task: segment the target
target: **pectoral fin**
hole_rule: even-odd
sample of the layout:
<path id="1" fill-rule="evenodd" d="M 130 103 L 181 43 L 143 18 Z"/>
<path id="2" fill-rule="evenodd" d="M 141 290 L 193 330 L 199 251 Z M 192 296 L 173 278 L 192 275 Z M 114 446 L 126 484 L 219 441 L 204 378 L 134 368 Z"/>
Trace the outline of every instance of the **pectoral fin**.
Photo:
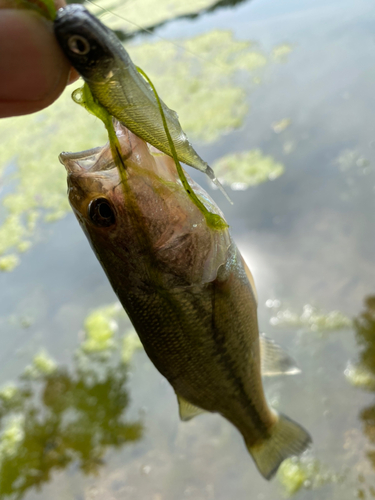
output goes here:
<path id="1" fill-rule="evenodd" d="M 272 340 L 267 338 L 264 334 L 260 334 L 261 371 L 262 376 L 272 376 L 284 374 L 292 375 L 300 373 L 302 371 L 298 368 L 294 359 Z"/>
<path id="2" fill-rule="evenodd" d="M 179 406 L 179 415 L 181 420 L 183 421 L 187 421 L 200 414 L 205 412 L 205 411 L 189 402 L 182 397 L 177 394 L 176 393 L 177 397 Z"/>

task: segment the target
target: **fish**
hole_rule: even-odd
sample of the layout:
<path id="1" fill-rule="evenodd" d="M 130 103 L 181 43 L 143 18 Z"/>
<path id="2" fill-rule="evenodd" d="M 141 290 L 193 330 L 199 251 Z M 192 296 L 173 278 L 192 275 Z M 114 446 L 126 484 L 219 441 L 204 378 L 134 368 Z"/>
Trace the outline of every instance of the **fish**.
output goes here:
<path id="1" fill-rule="evenodd" d="M 54 33 L 64 53 L 72 65 L 83 78 L 88 85 L 94 98 L 114 117 L 121 122 L 131 131 L 144 140 L 169 156 L 173 156 L 163 123 L 158 103 L 152 88 L 139 72 L 125 49 L 115 34 L 80 4 L 72 4 L 58 10 L 54 23 Z M 170 109 L 161 99 L 161 104 L 170 134 L 177 153 L 178 160 L 194 168 L 207 174 L 210 178 L 230 201 L 211 167 L 198 155 L 181 127 L 177 113 Z"/>
<path id="2" fill-rule="evenodd" d="M 296 368 L 287 356 L 281 354 L 276 344 L 259 334 L 257 315 L 257 297 L 253 277 L 233 240 L 228 227 L 219 231 L 209 228 L 202 213 L 191 201 L 185 191 L 170 157 L 157 151 L 115 119 L 114 124 L 125 168 L 121 177 L 113 161 L 109 144 L 80 153 L 61 153 L 60 160 L 67 170 L 69 201 L 78 221 L 120 301 L 134 326 L 148 356 L 160 373 L 169 381 L 177 396 L 181 420 L 188 420 L 203 412 L 219 413 L 236 427 L 243 437 L 247 448 L 264 478 L 271 479 L 284 459 L 304 452 L 312 440 L 304 427 L 269 407 L 263 390 L 260 352 L 279 360 L 275 372 L 296 373 Z M 203 203 L 212 212 L 224 217 L 219 208 L 199 184 L 189 180 Z M 265 369 L 271 373 L 270 363 L 266 361 Z"/>

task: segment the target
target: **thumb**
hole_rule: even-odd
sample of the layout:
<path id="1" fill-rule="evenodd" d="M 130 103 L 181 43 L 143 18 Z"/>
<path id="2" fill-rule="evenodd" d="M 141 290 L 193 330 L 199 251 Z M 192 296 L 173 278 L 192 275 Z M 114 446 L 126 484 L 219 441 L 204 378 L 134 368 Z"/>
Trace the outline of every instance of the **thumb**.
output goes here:
<path id="1" fill-rule="evenodd" d="M 70 66 L 61 51 L 54 36 L 51 23 L 31 11 L 8 9 L 0 9 L 0 117 L 12 116 L 31 113 L 40 110 L 49 105 L 60 95 L 68 82 Z"/>

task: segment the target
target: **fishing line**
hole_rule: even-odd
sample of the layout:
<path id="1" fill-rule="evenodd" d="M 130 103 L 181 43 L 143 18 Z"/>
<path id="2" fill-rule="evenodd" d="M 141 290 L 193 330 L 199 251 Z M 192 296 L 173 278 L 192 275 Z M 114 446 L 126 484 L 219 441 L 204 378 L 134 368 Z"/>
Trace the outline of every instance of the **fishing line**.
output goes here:
<path id="1" fill-rule="evenodd" d="M 144 77 L 151 87 L 153 91 L 158 104 L 159 109 L 162 119 L 163 125 L 170 147 L 175 164 L 181 181 L 185 190 L 190 198 L 202 213 L 206 220 L 207 225 L 212 228 L 218 230 L 223 230 L 229 227 L 228 225 L 220 215 L 210 212 L 198 197 L 190 185 L 179 162 L 176 150 L 171 136 L 169 130 L 163 108 L 162 107 L 161 102 L 155 87 L 146 73 L 140 68 L 136 66 L 137 71 Z"/>
<path id="2" fill-rule="evenodd" d="M 194 57 L 219 68 L 223 70 L 226 69 L 225 67 L 208 59 L 203 56 L 199 55 L 196 53 L 177 43 L 163 37 L 157 34 L 146 28 L 141 26 L 134 22 L 129 20 L 122 16 L 100 5 L 91 0 L 85 0 L 89 3 L 112 15 L 113 15 L 126 22 L 135 26 L 141 30 L 158 38 L 166 42 L 171 44 L 187 53 L 193 55 Z"/>

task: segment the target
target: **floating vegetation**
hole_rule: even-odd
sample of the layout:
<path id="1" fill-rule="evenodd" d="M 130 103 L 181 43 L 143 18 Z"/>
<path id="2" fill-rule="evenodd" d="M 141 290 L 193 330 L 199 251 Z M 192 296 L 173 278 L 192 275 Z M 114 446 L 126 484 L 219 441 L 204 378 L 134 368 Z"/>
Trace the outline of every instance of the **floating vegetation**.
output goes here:
<path id="1" fill-rule="evenodd" d="M 16 395 L 18 390 L 17 386 L 13 384 L 9 384 L 0 389 L 0 399 L 4 401 L 9 401 L 13 399 Z"/>
<path id="2" fill-rule="evenodd" d="M 24 428 L 25 424 L 25 417 L 22 415 L 14 415 L 6 421 L 4 426 L 0 434 L 0 467 L 1 465 L 1 459 L 7 459 L 14 457 L 19 451 L 22 441 L 24 440 L 25 434 Z"/>
<path id="3" fill-rule="evenodd" d="M 338 483 L 344 480 L 343 474 L 338 474 L 331 471 L 318 460 L 310 457 L 293 457 L 284 461 L 278 470 L 277 477 L 283 488 L 284 496 L 291 497 L 297 493 L 301 488 L 310 489 L 316 489 L 321 487 L 326 484 Z"/>
<path id="4" fill-rule="evenodd" d="M 280 176 L 284 173 L 284 166 L 280 163 L 276 162 L 271 156 L 266 156 L 260 150 L 256 149 L 250 151 L 226 155 L 214 163 L 213 166 L 217 176 L 223 185 L 229 185 L 234 190 L 244 190 L 251 186 L 257 185 L 268 180 L 273 180 Z"/>
<path id="5" fill-rule="evenodd" d="M 42 349 L 33 359 L 33 363 L 25 368 L 24 377 L 31 379 L 38 379 L 45 376 L 51 375 L 57 368 L 57 364 L 49 355 L 46 350 Z"/>
<path id="6" fill-rule="evenodd" d="M 280 62 L 284 62 L 287 60 L 287 56 L 293 51 L 293 48 L 291 44 L 283 43 L 285 44 L 281 44 L 273 49 L 272 52 L 272 56 L 276 61 Z"/>
<path id="7" fill-rule="evenodd" d="M 287 118 L 285 118 L 277 122 L 273 122 L 271 126 L 275 133 L 279 134 L 280 133 L 287 129 L 290 125 L 291 123 L 291 119 Z"/>
<path id="8" fill-rule="evenodd" d="M 126 47 L 133 61 L 145 70 L 171 109 L 177 110 L 181 124 L 188 136 L 206 142 L 212 142 L 225 133 L 241 126 L 248 110 L 247 95 L 249 84 L 249 75 L 254 76 L 273 59 L 252 42 L 235 40 L 230 31 L 214 30 L 179 43 L 182 49 L 164 40 L 154 43 L 145 43 L 139 46 Z M 245 78 L 246 86 L 242 86 L 234 79 L 239 72 L 244 72 L 247 78 Z"/>
<path id="9" fill-rule="evenodd" d="M 94 357 L 98 360 L 106 361 L 114 356 L 124 364 L 129 364 L 135 352 L 139 349 L 144 349 L 124 310 L 119 302 L 117 302 L 111 305 L 100 307 L 89 313 L 84 323 L 84 337 L 80 346 L 75 355 L 77 361 L 82 369 L 86 369 L 90 365 L 90 360 Z M 119 329 L 124 332 L 120 340 L 118 335 Z"/>
<path id="10" fill-rule="evenodd" d="M 5 271 L 9 272 L 14 270 L 18 265 L 20 261 L 19 257 L 17 255 L 13 254 L 9 254 L 0 258 L 0 271 Z"/>
<path id="11" fill-rule="evenodd" d="M 121 358 L 123 363 L 129 363 L 132 358 L 134 354 L 137 350 L 143 350 L 143 346 L 138 336 L 134 330 L 128 332 L 123 338 L 121 350 Z"/>
<path id="12" fill-rule="evenodd" d="M 88 149 L 94 145 L 105 143 L 106 135 L 104 128 L 98 125 L 94 118 L 76 108 L 71 101 L 70 95 L 73 88 L 68 88 L 52 106 L 38 113 L 30 115 L 0 120 L 0 132 L 2 139 L 0 146 L 0 173 L 3 185 L 7 184 L 7 189 L 1 200 L 3 208 L 0 229 L 0 270 L 7 271 L 13 270 L 19 262 L 19 254 L 27 250 L 35 239 L 37 221 L 43 218 L 47 222 L 55 221 L 64 216 L 69 209 L 66 193 L 66 172 L 57 159 L 58 154 L 68 147 L 74 150 Z"/>
<path id="13" fill-rule="evenodd" d="M 133 350 L 119 353 L 121 345 L 135 345 L 134 341 L 126 343 L 125 339 L 133 334 L 129 331 L 130 321 L 126 321 L 126 333 L 124 338 L 111 338 L 110 344 L 107 340 L 110 322 L 120 315 L 118 303 L 92 312 L 85 321 L 86 335 L 97 340 L 102 350 L 85 348 L 86 338 L 78 349 L 71 370 L 58 365 L 45 350 L 36 355 L 16 384 L 7 384 L 0 391 L 0 498 L 22 498 L 27 491 L 51 480 L 54 471 L 77 465 L 84 474 L 96 474 L 104 462 L 107 450 L 111 447 L 117 448 L 141 438 L 143 425 L 138 421 L 126 421 L 125 416 L 129 401 L 126 385 L 128 366 Z M 110 354 L 105 358 L 97 353 L 105 351 Z"/>
<path id="14" fill-rule="evenodd" d="M 126 315 L 120 303 L 115 304 L 97 309 L 90 313 L 86 319 L 84 324 L 85 338 L 80 347 L 81 351 L 85 353 L 102 353 L 106 357 L 113 348 L 120 349 L 120 354 L 122 362 L 126 364 L 130 362 L 136 350 L 143 349 L 141 341 L 133 328 L 128 328 L 119 345 L 114 334 L 118 331 L 118 320 Z"/>
<path id="15" fill-rule="evenodd" d="M 114 335 L 118 328 L 116 317 L 122 310 L 121 304 L 117 304 L 97 309 L 88 315 L 84 323 L 85 339 L 81 346 L 82 350 L 89 353 L 106 351 L 115 347 Z"/>
<path id="16" fill-rule="evenodd" d="M 334 164 L 337 164 L 342 171 L 346 171 L 355 168 L 359 171 L 367 171 L 370 164 L 369 160 L 365 158 L 362 154 L 360 154 L 357 150 L 345 149 L 338 156 L 334 161 Z"/>
<path id="17" fill-rule="evenodd" d="M 297 313 L 289 309 L 281 309 L 277 310 L 281 305 L 280 301 L 276 301 L 276 307 L 274 304 L 275 302 L 271 300 L 266 303 L 267 307 L 273 308 L 275 314 L 270 318 L 270 323 L 275 326 L 289 326 L 294 327 L 307 328 L 313 331 L 329 331 L 338 330 L 352 327 L 352 320 L 339 311 L 335 310 L 328 313 L 323 313 L 316 308 L 308 304 L 304 305 L 302 313 Z"/>
<path id="18" fill-rule="evenodd" d="M 281 465 L 279 469 L 277 477 L 282 485 L 285 493 L 289 497 L 293 495 L 302 488 L 304 484 L 307 480 L 308 476 L 304 468 L 300 464 L 299 462 L 295 462 L 291 459 L 286 459 Z"/>

